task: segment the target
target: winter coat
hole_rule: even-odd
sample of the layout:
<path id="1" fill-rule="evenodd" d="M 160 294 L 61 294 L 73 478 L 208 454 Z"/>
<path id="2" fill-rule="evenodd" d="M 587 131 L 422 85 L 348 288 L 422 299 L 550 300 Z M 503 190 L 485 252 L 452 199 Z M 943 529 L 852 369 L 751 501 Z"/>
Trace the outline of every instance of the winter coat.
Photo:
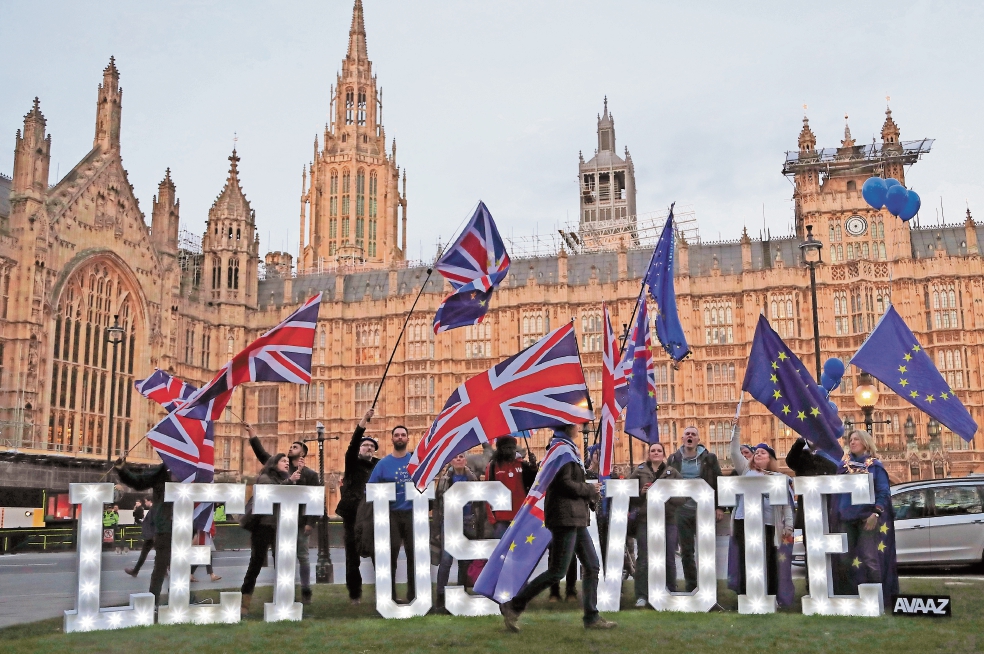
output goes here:
<path id="1" fill-rule="evenodd" d="M 660 479 L 682 479 L 681 473 L 674 468 L 667 465 L 666 460 L 654 470 L 650 461 L 646 461 L 639 465 L 631 474 L 629 479 L 639 479 L 639 497 L 630 499 L 630 510 L 635 511 L 639 518 L 645 519 L 647 515 L 648 500 L 642 489 L 648 484 L 654 483 Z M 672 525 L 675 520 L 676 509 L 685 502 L 686 498 L 673 498 L 666 502 L 665 516 L 667 523 Z"/>
<path id="2" fill-rule="evenodd" d="M 587 527 L 590 523 L 590 512 L 594 503 L 598 496 L 596 486 L 587 483 L 584 469 L 578 462 L 570 462 L 561 467 L 547 489 L 545 501 L 545 524 L 546 528 L 561 527 Z"/>
<path id="3" fill-rule="evenodd" d="M 699 477 L 703 479 L 710 485 L 714 492 L 715 507 L 718 505 L 717 498 L 717 478 L 722 475 L 721 469 L 716 455 L 704 448 L 698 450 L 697 460 L 699 468 Z M 682 472 L 683 452 L 682 454 L 683 446 L 671 454 L 666 461 L 667 466 L 674 468 L 679 472 Z M 745 458 L 738 456 L 743 460 Z"/>
<path id="4" fill-rule="evenodd" d="M 148 516 L 143 523 L 152 522 L 155 534 L 169 534 L 172 528 L 173 502 L 164 502 L 165 492 L 165 484 L 170 481 L 170 472 L 164 463 L 148 468 L 141 472 L 132 471 L 126 463 L 116 469 L 117 475 L 122 483 L 137 491 L 152 490 L 153 510 L 154 515 L 152 521 Z"/>
<path id="5" fill-rule="evenodd" d="M 135 525 L 141 525 L 145 516 L 146 512 L 142 505 L 138 507 L 135 507 L 132 513 Z"/>
<path id="6" fill-rule="evenodd" d="M 865 520 L 877 511 L 884 515 L 892 515 L 892 507 L 890 489 L 890 481 L 887 472 L 879 460 L 867 455 L 860 457 L 851 454 L 849 460 L 853 464 L 849 470 L 842 467 L 841 474 L 861 473 L 866 472 L 872 474 L 874 478 L 875 500 L 874 504 L 852 504 L 851 493 L 842 493 L 837 496 L 839 504 L 838 509 L 840 518 L 845 521 L 858 521 Z"/>
<path id="7" fill-rule="evenodd" d="M 258 485 L 272 484 L 277 485 L 295 485 L 295 482 L 291 481 L 288 473 L 283 473 L 277 470 L 271 470 L 260 474 L 255 483 Z M 256 523 L 263 526 L 276 528 L 280 507 L 278 503 L 274 508 L 274 514 L 253 515 L 256 519 Z"/>
<path id="8" fill-rule="evenodd" d="M 837 465 L 827 457 L 820 453 L 807 447 L 806 439 L 800 438 L 794 442 L 785 459 L 787 465 L 794 473 L 798 477 L 828 475 L 836 474 L 838 469 Z M 795 527 L 799 529 L 805 529 L 805 522 L 803 502 L 797 503 L 795 519 Z"/>
<path id="9" fill-rule="evenodd" d="M 354 517 L 358 512 L 360 504 L 364 503 L 366 492 L 366 485 L 376 464 L 380 459 L 374 456 L 368 460 L 361 459 L 358 455 L 365 429 L 361 426 L 357 426 L 352 436 L 344 458 L 345 464 L 339 501 L 336 507 L 336 513 L 342 517 Z"/>
<path id="10" fill-rule="evenodd" d="M 781 473 L 768 471 L 757 471 L 752 469 L 750 463 L 741 455 L 739 442 L 737 437 L 733 437 L 731 443 L 731 455 L 736 471 L 741 475 L 758 474 L 774 476 L 779 476 L 785 479 L 787 489 L 788 503 L 784 505 L 770 505 L 773 514 L 774 540 L 777 547 L 782 545 L 782 531 L 787 529 L 791 532 L 794 528 L 794 499 L 792 493 L 791 479 L 786 475 Z"/>

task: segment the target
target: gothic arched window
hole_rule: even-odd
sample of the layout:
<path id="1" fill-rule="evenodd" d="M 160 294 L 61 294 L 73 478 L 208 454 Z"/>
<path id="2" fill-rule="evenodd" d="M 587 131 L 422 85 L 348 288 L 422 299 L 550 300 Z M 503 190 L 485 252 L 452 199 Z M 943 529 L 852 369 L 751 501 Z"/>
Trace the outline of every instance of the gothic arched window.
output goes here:
<path id="1" fill-rule="evenodd" d="M 354 96 L 353 89 L 350 88 L 346 90 L 345 103 L 345 124 L 350 126 L 353 122 Z"/>

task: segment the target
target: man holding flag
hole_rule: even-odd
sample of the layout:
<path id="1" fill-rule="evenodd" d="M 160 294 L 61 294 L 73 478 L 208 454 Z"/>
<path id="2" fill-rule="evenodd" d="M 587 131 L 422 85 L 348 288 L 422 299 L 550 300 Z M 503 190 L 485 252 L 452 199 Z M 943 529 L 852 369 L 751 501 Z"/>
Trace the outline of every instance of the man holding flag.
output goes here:
<path id="1" fill-rule="evenodd" d="M 545 473 L 553 463 L 550 450 L 563 447 L 573 460 L 557 459 L 560 466 L 546 483 L 545 500 L 541 524 L 549 531 L 551 546 L 547 571 L 530 581 L 510 600 L 499 605 L 507 629 L 516 633 L 520 630 L 519 619 L 529 602 L 544 590 L 564 578 L 574 555 L 580 562 L 583 570 L 582 591 L 584 614 L 583 621 L 586 629 L 612 629 L 618 625 L 600 616 L 597 607 L 597 590 L 600 567 L 599 558 L 589 535 L 590 512 L 600 499 L 597 486 L 586 483 L 584 465 L 579 459 L 574 441 L 576 430 L 575 425 L 567 425 L 556 431 L 542 469 Z M 502 542 L 509 542 L 508 553 L 514 552 L 519 543 L 531 546 L 539 536 L 531 528 L 524 538 L 522 531 L 510 529 L 504 536 Z M 543 479 L 539 479 L 527 500 L 533 497 Z M 516 527 L 523 526 L 517 517 Z M 503 548 L 497 547 L 493 557 Z M 526 515 L 537 517 L 532 511 Z M 482 591 L 477 582 L 476 591 Z M 506 567 L 500 564 L 500 571 Z"/>

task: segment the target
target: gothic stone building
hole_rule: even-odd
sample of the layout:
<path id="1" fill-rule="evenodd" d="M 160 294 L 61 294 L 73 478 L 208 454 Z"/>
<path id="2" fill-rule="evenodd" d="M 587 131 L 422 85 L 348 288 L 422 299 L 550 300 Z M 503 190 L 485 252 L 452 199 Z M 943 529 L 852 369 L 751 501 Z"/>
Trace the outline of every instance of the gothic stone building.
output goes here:
<path id="1" fill-rule="evenodd" d="M 163 413 L 133 391 L 133 382 L 158 367 L 200 385 L 235 353 L 317 292 L 325 292 L 315 342 L 312 385 L 248 384 L 239 388 L 216 430 L 215 465 L 219 479 L 239 479 L 258 470 L 238 418 L 254 423 L 270 449 L 284 451 L 294 439 L 313 437 L 319 420 L 334 439 L 325 446 L 330 505 L 334 506 L 347 438 L 375 395 L 384 366 L 420 285 L 427 285 L 392 364 L 370 431 L 388 449 L 388 431 L 395 423 L 408 425 L 414 442 L 422 436 L 454 387 L 570 319 L 577 325 L 589 387 L 601 399 L 601 302 L 608 302 L 617 325 L 628 321 L 651 250 L 621 246 L 608 251 L 515 260 L 483 324 L 433 335 L 433 314 L 451 287 L 422 268 L 408 268 L 397 235 L 397 208 L 406 209 L 406 195 L 397 194 L 394 158 L 384 155 L 374 78 L 370 78 L 360 3 L 356 2 L 348 56 L 335 95 L 334 123 L 310 167 L 302 201 L 305 234 L 295 275 L 291 254 L 268 253 L 261 271 L 254 213 L 239 182 L 239 154 L 232 152 L 227 183 L 210 210 L 200 249 L 178 247 L 179 208 L 170 170 L 165 172 L 147 222 L 122 165 L 119 133 L 123 100 L 118 70 L 111 59 L 98 90 L 94 147 L 66 176 L 49 186 L 50 136 L 37 100 L 16 135 L 14 173 L 0 180 L 0 483 L 64 488 L 69 481 L 97 478 L 106 459 L 136 445 L 130 458 L 151 463 L 155 455 L 141 438 Z M 926 144 L 902 143 L 890 111 L 886 113 L 880 145 L 856 146 L 848 129 L 839 148 L 819 149 L 807 121 L 782 170 L 794 179 L 795 236 L 706 243 L 679 242 L 675 264 L 679 310 L 694 353 L 676 368 L 660 353 L 657 362 L 660 433 L 675 448 L 685 425 L 697 425 L 707 446 L 726 459 L 729 420 L 734 413 L 757 317 L 761 312 L 812 369 L 813 336 L 808 272 L 800 263 L 798 246 L 809 225 L 823 243 L 824 264 L 818 268 L 819 326 L 822 352 L 848 360 L 892 300 L 978 423 L 984 419 L 984 384 L 980 372 L 984 350 L 984 292 L 978 228 L 968 213 L 963 225 L 914 228 L 866 205 L 859 191 L 872 172 L 904 180 L 904 165 L 915 163 Z M 895 479 L 984 471 L 984 445 L 979 435 L 970 446 L 944 429 L 931 435 L 926 417 L 886 389 L 875 412 L 877 441 Z M 744 442 L 770 441 L 782 455 L 796 437 L 754 401 L 744 403 L 741 425 Z M 851 369 L 833 395 L 846 419 L 863 421 L 852 397 L 858 372 Z M 123 340 L 114 348 L 105 337 L 117 320 Z M 618 442 L 617 462 L 629 462 L 628 439 Z M 547 434 L 536 434 L 533 447 L 544 448 Z M 350 82 L 353 90 L 352 123 L 347 112 Z M 916 431 L 907 439 L 904 426 L 911 417 Z M 643 450 L 637 443 L 631 455 L 638 462 Z"/>

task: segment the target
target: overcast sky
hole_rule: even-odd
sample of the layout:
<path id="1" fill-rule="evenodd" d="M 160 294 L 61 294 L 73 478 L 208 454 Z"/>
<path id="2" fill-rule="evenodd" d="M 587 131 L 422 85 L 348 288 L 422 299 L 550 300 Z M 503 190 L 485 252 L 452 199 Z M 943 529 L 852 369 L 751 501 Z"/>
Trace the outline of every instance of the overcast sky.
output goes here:
<path id="1" fill-rule="evenodd" d="M 820 147 L 840 145 L 846 115 L 859 144 L 879 134 L 888 94 L 903 139 L 936 138 L 934 150 L 909 172 L 907 182 L 923 196 L 922 223 L 935 222 L 941 201 L 948 223 L 961 220 L 966 201 L 984 219 L 984 127 L 981 123 L 984 4 L 967 2 L 681 3 L 633 2 L 445 2 L 365 0 L 368 52 L 384 94 L 384 124 L 408 178 L 410 258 L 432 257 L 438 237 L 446 239 L 481 197 L 506 235 L 547 232 L 576 219 L 578 150 L 590 157 L 596 145 L 596 118 L 606 94 L 614 117 L 618 149 L 629 147 L 635 162 L 639 213 L 661 210 L 672 201 L 695 206 L 703 240 L 737 239 L 744 223 L 756 237 L 765 219 L 774 236 L 789 232 L 792 186 L 780 173 L 785 150 L 795 149 L 805 103 Z M 262 251 L 286 248 L 296 256 L 301 172 L 327 119 L 330 89 L 347 47 L 352 2 L 7 2 L 0 11 L 0 172 L 11 175 L 15 132 L 37 95 L 52 135 L 51 184 L 67 172 L 91 149 L 97 86 L 110 55 L 115 55 L 123 86 L 122 155 L 148 222 L 151 200 L 167 166 L 177 186 L 183 227 L 200 234 L 209 208 L 225 182 L 234 131 L 237 135 L 242 184 L 256 213 Z"/>

